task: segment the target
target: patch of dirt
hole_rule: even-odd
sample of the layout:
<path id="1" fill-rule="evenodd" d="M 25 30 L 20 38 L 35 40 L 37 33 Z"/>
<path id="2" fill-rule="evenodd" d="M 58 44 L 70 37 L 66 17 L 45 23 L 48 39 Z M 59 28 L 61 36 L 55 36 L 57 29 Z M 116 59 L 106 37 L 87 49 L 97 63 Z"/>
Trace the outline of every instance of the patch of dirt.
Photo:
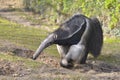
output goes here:
<path id="1" fill-rule="evenodd" d="M 12 54 L 20 57 L 28 58 L 32 57 L 32 56 L 34 52 L 34 51 L 28 49 L 21 46 L 19 46 L 13 43 L 6 40 L 0 40 L 0 52 L 4 52 L 5 53 L 9 52 L 14 53 Z"/>
<path id="2" fill-rule="evenodd" d="M 68 79 L 69 80 L 69 78 L 72 78 L 70 77 L 71 75 L 76 76 L 81 76 L 79 77 L 77 78 L 79 79 L 80 77 L 84 77 L 88 80 L 119 80 L 120 78 L 120 66 L 109 64 L 105 62 L 101 61 L 94 61 L 89 59 L 88 61 L 87 59 L 87 64 L 81 65 L 75 65 L 75 67 L 69 70 L 67 69 L 61 68 L 59 64 L 59 59 L 55 59 L 54 57 L 51 57 L 47 55 L 48 56 L 44 55 L 41 55 L 39 59 L 36 60 L 41 61 L 48 65 L 49 65 L 49 67 L 43 68 L 42 67 L 42 72 L 45 73 L 53 73 L 55 74 L 57 70 L 58 74 L 58 75 L 65 74 L 63 75 L 69 76 Z"/>
<path id="3" fill-rule="evenodd" d="M 6 9 L 2 9 L 4 10 L 0 10 L 0 16 L 14 22 L 21 24 L 25 26 L 29 26 L 40 27 L 41 25 L 40 24 L 36 24 L 23 18 L 23 16 L 16 14 L 18 13 L 13 10 L 9 11 L 9 8 L 8 10 Z M 20 12 L 19 11 L 19 13 L 20 13 Z M 26 13 L 27 13 L 27 12 L 26 11 Z"/>
<path id="4" fill-rule="evenodd" d="M 19 76 L 23 77 L 21 76 L 29 75 L 31 70 L 27 68 L 25 68 L 23 63 L 18 61 L 19 62 L 12 62 L 4 60 L 0 60 L 0 75 L 9 76 L 18 77 Z"/>
<path id="5" fill-rule="evenodd" d="M 22 0 L 0 0 L 0 8 L 22 8 Z"/>

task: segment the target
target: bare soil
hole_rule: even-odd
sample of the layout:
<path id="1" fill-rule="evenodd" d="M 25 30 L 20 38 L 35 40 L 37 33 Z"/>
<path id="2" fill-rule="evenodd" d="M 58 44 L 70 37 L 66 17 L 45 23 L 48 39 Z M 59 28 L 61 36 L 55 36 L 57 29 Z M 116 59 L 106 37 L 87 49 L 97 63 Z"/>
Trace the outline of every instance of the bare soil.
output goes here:
<path id="1" fill-rule="evenodd" d="M 73 80 L 71 79 L 78 80 L 113 80 L 120 80 L 120 66 L 107 63 L 107 62 L 97 60 L 95 61 L 92 59 L 88 59 L 86 64 L 82 65 L 75 65 L 75 67 L 71 69 L 67 69 L 60 67 L 59 62 L 61 60 L 53 56 L 47 55 L 45 53 L 41 55 L 36 61 L 42 62 L 45 63 L 41 66 L 37 68 L 34 68 L 26 67 L 22 62 L 18 61 L 17 63 L 10 61 L 8 61 L 0 59 L 0 80 L 51 80 L 55 79 L 60 80 Z M 35 51 L 30 50 L 20 46 L 16 45 L 15 44 L 8 41 L 2 40 L 0 40 L 0 52 L 4 52 L 8 53 L 11 52 L 20 57 L 30 58 L 34 52 Z M 17 15 L 14 15 L 17 13 L 13 11 L 12 12 L 10 11 L 0 10 L 0 16 L 7 19 L 11 21 L 13 21 L 26 26 L 31 26 L 32 23 L 24 19 Z M 36 25 L 38 25 L 37 23 Z"/>
<path id="2" fill-rule="evenodd" d="M 95 61 L 92 59 L 88 59 L 86 64 L 82 65 L 75 65 L 75 67 L 71 69 L 67 69 L 60 67 L 59 62 L 60 60 L 53 56 L 48 55 L 44 53 L 35 61 L 43 62 L 44 64 L 37 68 L 26 67 L 21 61 L 14 62 L 0 59 L 0 79 L 10 80 L 8 79 L 14 80 L 12 79 L 18 80 L 22 80 L 20 79 L 27 80 L 47 80 L 60 79 L 69 80 L 73 79 L 78 80 L 82 79 L 89 80 L 119 80 L 120 78 L 120 67 L 116 65 L 114 65 L 101 61 L 97 60 Z M 0 40 L 0 52 L 5 52 L 9 54 L 10 53 L 12 53 L 16 55 L 17 56 L 21 57 L 30 58 L 34 52 L 35 51 L 32 51 L 23 47 L 17 46 L 12 43 L 8 41 L 4 41 Z"/>

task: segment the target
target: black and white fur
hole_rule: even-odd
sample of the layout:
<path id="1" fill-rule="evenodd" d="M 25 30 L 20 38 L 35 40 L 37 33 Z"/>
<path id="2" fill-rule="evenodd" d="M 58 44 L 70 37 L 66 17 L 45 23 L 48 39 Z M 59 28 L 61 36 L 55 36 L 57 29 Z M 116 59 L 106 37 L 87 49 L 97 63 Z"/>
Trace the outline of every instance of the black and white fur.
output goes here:
<path id="1" fill-rule="evenodd" d="M 61 57 L 60 65 L 63 67 L 68 68 L 73 67 L 74 65 L 74 63 L 78 63 L 83 64 L 85 63 L 88 55 L 88 53 L 90 53 L 95 57 L 99 56 L 102 47 L 103 41 L 103 34 L 102 29 L 100 23 L 97 18 L 94 18 L 92 19 L 80 14 L 76 14 L 78 15 L 75 15 L 68 20 L 59 26 L 61 27 L 59 28 L 52 33 L 40 44 L 39 48 L 38 48 L 33 56 L 33 59 L 36 59 L 45 48 L 53 44 L 57 44 L 57 48 L 59 53 Z"/>

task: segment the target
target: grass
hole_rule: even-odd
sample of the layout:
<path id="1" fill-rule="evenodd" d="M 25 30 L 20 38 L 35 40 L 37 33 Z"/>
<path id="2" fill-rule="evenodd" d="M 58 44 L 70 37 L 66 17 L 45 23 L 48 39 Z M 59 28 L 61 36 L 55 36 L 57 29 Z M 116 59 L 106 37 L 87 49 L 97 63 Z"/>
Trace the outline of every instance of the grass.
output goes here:
<path id="1" fill-rule="evenodd" d="M 43 63 L 35 61 L 34 61 L 31 59 L 24 58 L 11 55 L 4 53 L 0 53 L 0 60 L 5 60 L 16 63 L 19 62 L 21 62 L 25 65 L 23 66 L 34 68 L 38 67 L 43 64 Z"/>
<path id="2" fill-rule="evenodd" d="M 27 12 L 19 11 L 17 14 L 23 18 L 28 20 L 35 24 L 39 24 L 43 25 L 48 26 L 50 25 L 55 25 L 54 21 L 50 20 L 49 17 L 46 16 L 46 17 L 39 15 L 41 14 L 34 13 L 29 11 L 27 14 Z M 53 27 L 51 26 L 51 28 L 57 28 L 59 26 L 54 27 L 56 26 Z"/>
<path id="3" fill-rule="evenodd" d="M 28 27 L 12 22 L 0 17 L 0 39 L 3 40 L 7 40 L 17 45 L 26 47 L 27 48 L 32 50 L 36 50 L 39 45 L 49 33 L 49 32 L 42 27 L 40 28 Z M 39 62 L 33 61 L 29 59 L 22 58 L 15 56 L 8 55 L 4 54 L 0 54 L 0 59 L 6 60 L 14 62 L 19 61 L 23 62 L 26 66 L 34 67 L 38 67 L 41 63 Z M 55 47 L 55 45 L 52 46 L 44 50 L 46 54 L 47 52 L 48 54 L 58 56 L 57 51 Z"/>
<path id="4" fill-rule="evenodd" d="M 120 38 L 113 37 L 109 38 L 107 36 L 104 40 L 105 43 L 120 43 Z"/>
<path id="5" fill-rule="evenodd" d="M 107 38 L 104 42 L 103 47 L 101 53 L 101 54 L 98 58 L 98 60 L 104 61 L 109 63 L 114 64 L 120 65 L 120 59 L 119 61 L 120 51 L 120 39 L 118 38 Z"/>
<path id="6" fill-rule="evenodd" d="M 39 45 L 44 38 L 45 40 L 45 38 L 49 33 L 47 30 L 42 27 L 41 28 L 27 27 L 24 26 L 13 22 L 11 22 L 5 19 L 1 18 L 0 19 L 0 39 L 8 40 L 17 44 L 18 45 L 20 45 L 28 48 L 32 50 L 36 50 Z M 55 46 L 53 46 L 48 48 L 44 51 L 51 54 L 56 54 L 57 52 Z"/>
<path id="7" fill-rule="evenodd" d="M 23 26 L 12 22 L 10 22 L 4 19 L 0 19 L 0 35 L 2 39 L 5 39 L 9 40 L 13 42 L 17 42 L 18 43 L 26 45 L 25 46 L 29 45 L 30 47 L 30 48 L 34 49 L 36 44 L 45 38 L 47 34 L 45 30 L 44 31 L 39 29 L 37 29 L 26 27 L 21 27 Z M 31 45 L 33 46 L 30 46 Z"/>

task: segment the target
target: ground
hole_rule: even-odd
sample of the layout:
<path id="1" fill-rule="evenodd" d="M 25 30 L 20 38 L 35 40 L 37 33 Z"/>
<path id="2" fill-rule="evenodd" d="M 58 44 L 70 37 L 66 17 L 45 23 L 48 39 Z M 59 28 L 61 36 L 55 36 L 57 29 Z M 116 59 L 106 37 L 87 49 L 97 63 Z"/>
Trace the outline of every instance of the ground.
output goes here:
<path id="1" fill-rule="evenodd" d="M 16 61 L 18 62 L 8 61 L 4 59 L 0 59 L 0 79 L 7 80 L 14 80 L 12 79 L 19 80 L 38 80 L 56 80 L 56 79 L 61 80 L 61 79 L 68 80 L 72 80 L 70 79 L 77 80 L 110 80 L 119 80 L 120 78 L 120 68 L 118 66 L 110 64 L 106 62 L 98 60 L 94 61 L 93 59 L 89 59 L 87 60 L 87 64 L 81 65 L 76 65 L 74 68 L 70 69 L 66 69 L 59 66 L 59 59 L 53 56 L 47 55 L 45 53 L 41 55 L 36 61 L 41 62 L 43 62 L 43 64 L 38 66 L 37 68 L 30 67 L 26 67 L 22 61 L 18 60 Z M 1 47 L 0 50 L 2 52 L 7 54 L 5 55 L 11 55 L 11 51 L 13 55 L 13 53 L 16 53 L 16 56 L 28 58 L 32 57 L 27 55 L 26 54 L 28 53 L 32 55 L 34 53 L 30 50 L 26 49 L 25 48 L 14 45 L 14 44 L 7 41 L 4 41 L 0 40 Z"/>
<path id="2" fill-rule="evenodd" d="M 17 60 L 15 61 L 2 58 L 0 60 L 0 80 L 120 80 L 120 63 L 119 56 L 120 56 L 117 46 L 120 45 L 120 43 L 115 44 L 115 43 L 111 45 L 116 45 L 113 47 L 117 48 L 117 49 L 113 50 L 109 50 L 110 46 L 111 48 L 110 44 L 106 44 L 104 48 L 104 49 L 106 50 L 101 52 L 109 55 L 112 55 L 108 53 L 115 53 L 112 58 L 117 59 L 116 63 L 118 64 L 108 62 L 103 60 L 104 58 L 102 58 L 94 60 L 93 58 L 89 57 L 86 64 L 80 65 L 75 65 L 75 67 L 71 69 L 67 69 L 60 67 L 59 62 L 60 61 L 59 57 L 58 57 L 44 53 L 36 60 L 34 61 L 30 59 L 34 51 L 22 46 L 14 44 L 14 43 L 8 40 L 6 40 L 0 39 L 0 50 L 1 56 L 3 55 L 4 57 L 9 55 L 10 56 L 6 58 L 17 58 Z M 16 11 L 11 11 L 7 10 L 3 9 L 5 10 L 0 10 L 0 16 L 10 21 L 15 22 L 18 24 L 21 24 L 25 26 L 33 26 L 33 23 L 30 21 L 18 15 Z M 26 60 L 32 63 L 36 63 L 37 61 L 37 67 L 26 66 L 24 60 Z M 39 25 L 34 23 L 34 26 L 39 27 L 41 26 Z M 111 56 L 107 56 L 109 57 L 104 57 L 107 58 L 110 60 Z M 28 13 L 29 12 L 25 13 L 28 14 Z M 48 30 L 50 29 L 48 28 L 47 28 Z M 100 55 L 103 56 L 105 55 Z M 106 47 L 107 49 L 105 49 Z M 19 58 L 20 56 L 20 60 Z M 107 50 L 109 51 L 106 51 Z"/>

